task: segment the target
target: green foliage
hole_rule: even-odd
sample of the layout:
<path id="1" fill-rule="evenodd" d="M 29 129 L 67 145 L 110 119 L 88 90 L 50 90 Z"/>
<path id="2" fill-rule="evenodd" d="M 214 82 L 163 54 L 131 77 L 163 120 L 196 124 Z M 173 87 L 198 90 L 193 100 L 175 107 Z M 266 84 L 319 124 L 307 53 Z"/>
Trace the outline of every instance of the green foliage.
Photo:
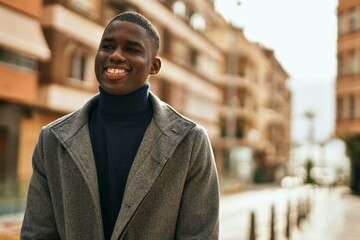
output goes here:
<path id="1" fill-rule="evenodd" d="M 257 184 L 261 183 L 265 183 L 269 181 L 269 178 L 267 172 L 263 169 L 255 169 L 255 171 L 253 173 L 253 182 Z"/>
<path id="2" fill-rule="evenodd" d="M 349 184 L 352 191 L 357 194 L 360 194 L 360 138 L 359 136 L 355 136 L 346 140 L 347 146 L 347 153 L 350 159 L 351 173 L 350 180 Z"/>
<path id="3" fill-rule="evenodd" d="M 347 151 L 352 164 L 355 166 L 360 166 L 360 137 L 354 137 L 347 141 L 347 147 L 348 147 Z"/>
<path id="4" fill-rule="evenodd" d="M 315 182 L 316 181 L 312 178 L 310 173 L 312 168 L 313 168 L 313 163 L 311 159 L 308 159 L 306 162 L 306 166 L 305 166 L 307 174 L 306 180 L 305 183 L 310 184 L 314 184 Z"/>

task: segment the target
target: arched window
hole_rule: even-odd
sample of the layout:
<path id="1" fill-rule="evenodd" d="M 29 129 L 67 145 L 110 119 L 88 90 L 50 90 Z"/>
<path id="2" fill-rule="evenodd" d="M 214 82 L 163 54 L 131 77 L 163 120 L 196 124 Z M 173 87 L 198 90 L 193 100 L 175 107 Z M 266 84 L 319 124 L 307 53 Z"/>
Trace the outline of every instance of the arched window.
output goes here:
<path id="1" fill-rule="evenodd" d="M 190 19 L 190 23 L 193 28 L 197 30 L 204 30 L 206 27 L 206 23 L 203 17 L 198 13 L 194 13 L 191 17 Z"/>
<path id="2" fill-rule="evenodd" d="M 182 1 L 175 1 L 172 7 L 173 12 L 176 16 L 185 17 L 186 15 L 186 6 L 184 2 Z"/>
<path id="3" fill-rule="evenodd" d="M 85 53 L 81 51 L 77 50 L 73 51 L 75 52 L 72 52 L 70 60 L 70 68 L 69 77 L 72 79 L 83 81 L 85 80 L 85 75 L 86 69 L 87 57 Z"/>

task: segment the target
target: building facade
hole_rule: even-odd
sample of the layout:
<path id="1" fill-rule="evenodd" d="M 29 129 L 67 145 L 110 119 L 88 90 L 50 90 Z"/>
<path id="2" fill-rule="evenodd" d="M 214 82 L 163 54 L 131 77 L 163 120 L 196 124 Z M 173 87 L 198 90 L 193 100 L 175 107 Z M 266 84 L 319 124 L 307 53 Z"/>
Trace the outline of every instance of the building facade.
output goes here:
<path id="1" fill-rule="evenodd" d="M 358 159 L 360 159 L 360 84 L 360 0 L 339 0 L 337 12 L 338 18 L 337 60 L 338 64 L 337 68 L 336 91 L 336 135 L 347 143 L 347 152 L 351 161 L 351 171 L 350 186 L 353 191 L 360 193 L 360 163 Z"/>
<path id="2" fill-rule="evenodd" d="M 49 61 L 51 57 L 51 51 L 45 39 L 41 25 L 41 19 L 43 11 L 43 2 L 40 0 L 29 1 L 23 0 L 16 1 L 2 0 L 0 2 L 1 29 L 0 34 L 0 151 L 0 190 L 4 190 L 3 188 L 13 189 L 18 179 L 18 171 L 23 168 L 21 160 L 25 154 L 28 157 L 27 151 L 33 151 L 27 148 L 28 143 L 35 141 L 37 137 L 33 136 L 33 130 L 26 124 L 27 120 L 33 117 L 34 109 L 38 107 L 38 98 L 40 83 L 39 65 L 43 62 Z M 46 122 L 44 118 L 42 124 Z"/>
<path id="3" fill-rule="evenodd" d="M 161 71 L 150 79 L 150 89 L 182 114 L 205 126 L 212 142 L 219 172 L 221 178 L 234 177 L 252 181 L 254 172 L 260 180 L 276 180 L 277 171 L 285 166 L 289 157 L 290 133 L 290 109 L 291 95 L 286 86 L 287 74 L 278 62 L 271 51 L 256 43 L 249 42 L 244 36 L 241 29 L 235 29 L 224 20 L 214 9 L 214 3 L 210 0 L 146 0 L 49 0 L 19 1 L 0 0 L 0 15 L 19 25 L 9 28 L 5 23 L 1 23 L 0 44 L 0 172 L 3 179 L 26 179 L 32 174 L 31 157 L 41 127 L 63 115 L 78 109 L 90 98 L 99 91 L 93 68 L 95 56 L 104 27 L 113 16 L 127 10 L 133 10 L 141 13 L 153 22 L 159 32 L 162 44 L 160 50 L 162 65 Z M 245 152 L 251 153 L 244 158 L 241 156 Z M 250 162 L 244 165 L 243 159 Z"/>
<path id="4" fill-rule="evenodd" d="M 347 135 L 360 135 L 360 54 L 360 0 L 340 0 L 338 7 L 338 38 L 337 53 L 338 65 L 336 87 L 336 134 L 342 138 L 347 137 Z"/>
<path id="5" fill-rule="evenodd" d="M 290 146 L 291 94 L 286 84 L 289 76 L 276 59 L 272 51 L 256 43 L 251 42 L 246 39 L 241 29 L 229 26 L 225 28 L 209 28 L 205 32 L 223 51 L 225 55 L 225 63 L 219 77 L 222 81 L 221 87 L 224 93 L 224 97 L 220 117 L 221 134 L 215 141 L 215 150 L 218 162 L 222 161 L 224 175 L 239 177 L 246 182 L 259 182 L 279 180 L 286 172 Z"/>

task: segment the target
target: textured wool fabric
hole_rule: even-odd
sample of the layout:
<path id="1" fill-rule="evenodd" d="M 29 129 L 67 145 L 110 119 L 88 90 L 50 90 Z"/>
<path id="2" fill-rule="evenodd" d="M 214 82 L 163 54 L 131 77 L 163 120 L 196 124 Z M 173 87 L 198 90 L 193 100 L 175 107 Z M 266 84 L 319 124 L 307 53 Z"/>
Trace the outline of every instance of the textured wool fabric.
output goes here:
<path id="1" fill-rule="evenodd" d="M 218 180 L 215 162 L 208 137 L 204 128 L 185 118 L 155 96 L 150 93 L 153 109 L 153 118 L 146 131 L 129 173 L 122 203 L 111 240 L 133 240 L 144 239 L 149 240 L 198 239 L 209 240 L 218 239 L 219 195 Z M 33 157 L 33 175 L 30 182 L 26 209 L 21 232 L 21 239 L 85 239 L 104 240 L 99 192 L 95 161 L 92 149 L 88 124 L 89 112 L 98 102 L 99 96 L 95 96 L 83 108 L 52 123 L 42 129 Z"/>

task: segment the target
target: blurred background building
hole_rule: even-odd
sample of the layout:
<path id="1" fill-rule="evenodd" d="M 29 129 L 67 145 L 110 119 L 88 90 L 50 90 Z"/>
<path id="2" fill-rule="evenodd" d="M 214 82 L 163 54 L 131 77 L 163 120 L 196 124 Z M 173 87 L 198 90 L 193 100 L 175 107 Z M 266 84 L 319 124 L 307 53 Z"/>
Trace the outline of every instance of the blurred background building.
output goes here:
<path id="1" fill-rule="evenodd" d="M 343 139 L 347 144 L 347 150 L 351 164 L 351 172 L 350 185 L 353 191 L 360 193 L 360 107 L 360 50 L 360 0 L 339 0 L 338 9 L 338 50 L 337 54 L 338 62 L 336 89 L 336 135 Z"/>
<path id="2" fill-rule="evenodd" d="M 105 25 L 115 14 L 128 10 L 140 12 L 153 22 L 160 34 L 162 44 L 160 54 L 163 62 L 161 72 L 150 80 L 151 90 L 181 113 L 203 125 L 208 131 L 213 147 L 221 180 L 236 179 L 245 183 L 277 181 L 286 175 L 290 149 L 291 93 L 287 86 L 288 75 L 274 56 L 273 51 L 246 39 L 242 30 L 234 27 L 215 11 L 213 0 L 150 0 L 146 1 L 136 0 L 0 0 L 1 29 L 0 34 L 0 184 L 2 190 L 9 191 L 20 188 L 20 192 L 26 192 L 27 181 L 32 172 L 31 161 L 32 154 L 41 127 L 61 116 L 79 108 L 92 96 L 98 92 L 98 85 L 93 71 L 95 54 Z"/>
<path id="3" fill-rule="evenodd" d="M 26 1 L 16 1 L 0 0 L 1 29 L 0 34 L 0 148 L 0 189 L 2 193 L 8 191 L 12 192 L 12 189 L 17 186 L 17 180 L 21 177 L 24 172 L 28 173 L 31 166 L 30 156 L 38 135 L 36 132 L 40 129 L 42 125 L 53 119 L 41 115 L 45 108 L 38 115 L 36 110 L 40 107 L 39 97 L 40 89 L 40 63 L 50 61 L 51 57 L 51 51 L 45 37 L 41 22 L 44 7 L 42 0 Z"/>

